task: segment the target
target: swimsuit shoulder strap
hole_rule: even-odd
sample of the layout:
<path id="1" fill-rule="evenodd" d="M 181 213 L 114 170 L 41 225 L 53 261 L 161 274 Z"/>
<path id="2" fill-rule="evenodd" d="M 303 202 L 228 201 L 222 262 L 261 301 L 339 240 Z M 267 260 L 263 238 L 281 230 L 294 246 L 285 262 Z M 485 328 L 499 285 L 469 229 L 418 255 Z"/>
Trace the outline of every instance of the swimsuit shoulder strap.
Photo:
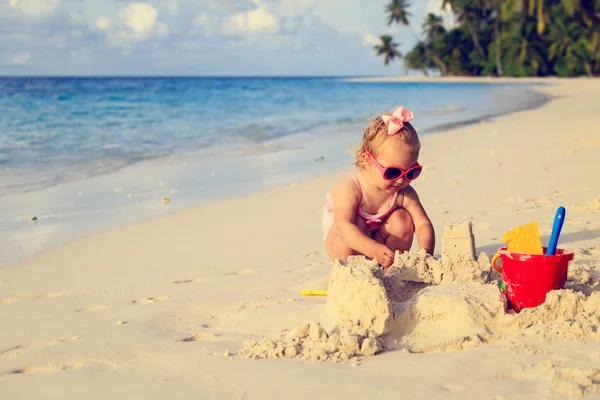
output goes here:
<path id="1" fill-rule="evenodd" d="M 393 197 L 387 210 L 383 213 L 380 215 L 384 216 L 391 212 L 395 207 L 397 205 L 397 201 L 399 194 L 398 190 L 397 192 L 395 192 Z"/>
<path id="2" fill-rule="evenodd" d="M 349 173 L 349 174 L 357 186 L 360 192 L 360 200 L 362 200 L 363 194 L 362 188 L 357 178 L 354 173 Z"/>

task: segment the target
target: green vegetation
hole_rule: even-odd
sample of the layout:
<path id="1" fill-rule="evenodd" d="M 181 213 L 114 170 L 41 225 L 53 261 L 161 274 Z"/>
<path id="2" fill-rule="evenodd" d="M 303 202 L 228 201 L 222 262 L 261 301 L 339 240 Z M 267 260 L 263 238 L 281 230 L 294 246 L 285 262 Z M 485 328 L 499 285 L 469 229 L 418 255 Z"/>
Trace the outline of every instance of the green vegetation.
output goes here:
<path id="1" fill-rule="evenodd" d="M 582 75 L 595 76 L 600 75 L 600 0 L 444 0 L 442 4 L 453 12 L 456 25 L 448 31 L 444 26 L 442 18 L 434 14 L 428 14 L 422 24 L 422 37 L 418 37 L 411 26 L 408 0 L 391 0 L 385 9 L 388 26 L 395 24 L 405 27 L 411 31 L 418 41 L 414 48 L 404 55 L 400 54 L 392 37 L 388 35 L 380 36 L 381 43 L 375 46 L 376 54 L 384 56 L 386 66 L 394 57 L 403 59 L 405 68 L 420 71 L 425 74 L 435 71 L 441 75 L 468 76 L 578 76 Z"/>

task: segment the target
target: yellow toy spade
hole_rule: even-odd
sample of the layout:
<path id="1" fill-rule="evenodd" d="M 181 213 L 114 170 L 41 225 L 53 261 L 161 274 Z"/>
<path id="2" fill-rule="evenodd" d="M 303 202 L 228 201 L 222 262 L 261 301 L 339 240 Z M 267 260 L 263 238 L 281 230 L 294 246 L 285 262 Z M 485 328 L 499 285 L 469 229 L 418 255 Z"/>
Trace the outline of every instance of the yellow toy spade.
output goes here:
<path id="1" fill-rule="evenodd" d="M 543 255 L 543 250 L 537 222 L 534 222 L 520 226 L 503 234 L 503 241 L 508 244 L 507 251 L 513 253 L 534 254 Z M 492 259 L 492 265 L 495 270 L 500 273 L 502 272 L 502 268 L 496 263 L 500 254 L 497 252 Z"/>

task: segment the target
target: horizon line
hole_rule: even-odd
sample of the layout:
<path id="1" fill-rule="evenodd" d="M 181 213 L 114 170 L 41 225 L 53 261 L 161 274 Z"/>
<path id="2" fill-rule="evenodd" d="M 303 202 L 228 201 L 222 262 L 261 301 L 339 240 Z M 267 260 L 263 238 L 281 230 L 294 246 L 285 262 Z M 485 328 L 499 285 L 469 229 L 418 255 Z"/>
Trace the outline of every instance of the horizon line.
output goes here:
<path id="1" fill-rule="evenodd" d="M 51 74 L 27 75 L 4 75 L 0 74 L 0 79 L 7 78 L 214 78 L 298 78 L 366 78 L 377 77 L 400 76 L 410 76 L 408 75 L 395 75 L 391 74 L 375 75 L 195 75 L 149 74 L 134 75 L 126 74 L 120 75 L 114 74 L 79 74 L 55 75 Z"/>

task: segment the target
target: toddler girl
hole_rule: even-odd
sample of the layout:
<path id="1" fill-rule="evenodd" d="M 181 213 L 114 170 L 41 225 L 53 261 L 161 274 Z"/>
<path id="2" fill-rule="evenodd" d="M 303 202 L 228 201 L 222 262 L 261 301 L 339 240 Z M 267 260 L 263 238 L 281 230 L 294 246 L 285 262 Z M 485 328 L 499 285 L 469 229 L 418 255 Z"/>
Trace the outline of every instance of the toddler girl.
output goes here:
<path id="1" fill-rule="evenodd" d="M 327 254 L 333 262 L 336 258 L 346 262 L 349 255 L 363 255 L 376 260 L 384 267 L 384 272 L 393 263 L 395 251 L 408 251 L 411 247 L 414 233 L 420 248 L 424 248 L 429 254 L 433 254 L 435 242 L 433 226 L 422 205 L 416 192 L 409 184 L 421 174 L 423 167 L 417 162 L 420 149 L 420 142 L 416 131 L 409 121 L 413 119 L 413 113 L 401 106 L 393 114 L 385 113 L 371 121 L 365 130 L 361 144 L 356 153 L 356 174 L 350 174 L 334 185 L 323 200 L 323 237 Z"/>

